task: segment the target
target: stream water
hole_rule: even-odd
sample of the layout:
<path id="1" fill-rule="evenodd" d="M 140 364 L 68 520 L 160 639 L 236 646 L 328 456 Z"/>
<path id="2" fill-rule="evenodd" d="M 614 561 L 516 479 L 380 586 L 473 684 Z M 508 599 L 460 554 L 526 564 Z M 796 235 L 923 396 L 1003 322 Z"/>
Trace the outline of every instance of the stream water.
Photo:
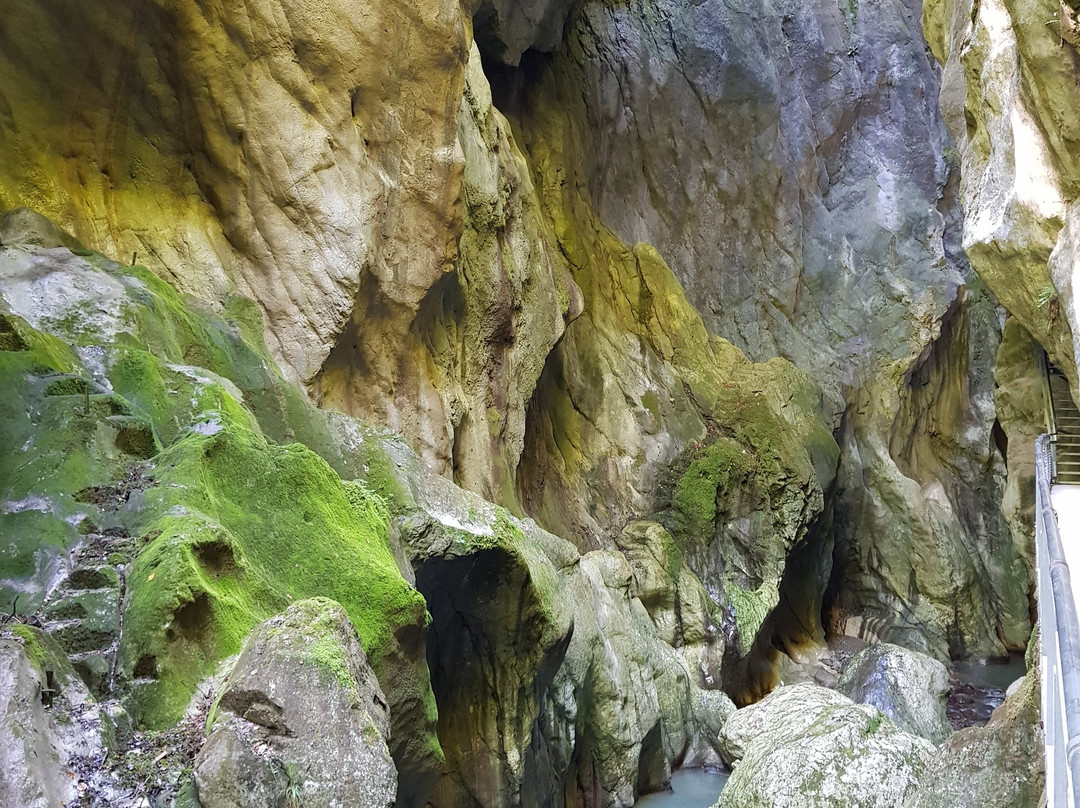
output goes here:
<path id="1" fill-rule="evenodd" d="M 950 692 L 947 705 L 948 718 L 954 729 L 985 725 L 994 709 L 1002 703 L 1008 686 L 1026 673 L 1023 655 L 1015 654 L 1006 663 L 988 664 L 954 662 L 950 668 Z"/>
<path id="2" fill-rule="evenodd" d="M 950 667 L 951 690 L 948 701 L 948 716 L 955 729 L 986 723 L 991 713 L 1004 699 L 1005 692 L 1009 685 L 1026 673 L 1023 655 L 1015 655 L 1006 663 L 986 664 L 955 662 Z M 712 808 L 729 777 L 727 772 L 717 772 L 700 769 L 685 769 L 672 772 L 671 790 L 641 796 L 634 808 Z M 848 656 L 856 650 L 840 644 L 833 651 L 846 651 Z"/>
<path id="3" fill-rule="evenodd" d="M 710 808 L 716 801 L 728 778 L 728 774 L 723 772 L 714 772 L 701 769 L 682 769 L 672 773 L 671 790 L 645 795 L 635 803 L 635 808 Z"/>

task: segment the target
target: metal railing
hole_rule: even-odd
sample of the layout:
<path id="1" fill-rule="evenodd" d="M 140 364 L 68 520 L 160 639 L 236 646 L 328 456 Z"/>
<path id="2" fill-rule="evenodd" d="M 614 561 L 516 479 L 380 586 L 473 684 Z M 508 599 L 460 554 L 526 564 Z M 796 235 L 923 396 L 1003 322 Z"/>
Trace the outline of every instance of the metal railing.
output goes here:
<path id="1" fill-rule="evenodd" d="M 1080 787 L 1080 630 L 1070 577 L 1051 497 L 1051 483 L 1054 477 L 1054 459 L 1050 435 L 1043 434 L 1036 441 L 1036 541 L 1038 602 L 1042 672 L 1042 708 L 1045 742 L 1048 808 L 1080 808 L 1077 798 Z"/>

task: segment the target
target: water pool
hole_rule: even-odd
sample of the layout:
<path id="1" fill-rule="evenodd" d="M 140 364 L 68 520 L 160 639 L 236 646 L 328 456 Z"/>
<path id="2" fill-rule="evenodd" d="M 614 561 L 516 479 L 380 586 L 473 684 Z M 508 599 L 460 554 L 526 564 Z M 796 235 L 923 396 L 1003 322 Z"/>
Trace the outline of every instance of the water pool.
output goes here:
<path id="1" fill-rule="evenodd" d="M 726 772 L 714 772 L 701 769 L 685 769 L 672 772 L 671 790 L 645 795 L 638 800 L 635 808 L 710 808 L 716 801 L 729 776 Z"/>

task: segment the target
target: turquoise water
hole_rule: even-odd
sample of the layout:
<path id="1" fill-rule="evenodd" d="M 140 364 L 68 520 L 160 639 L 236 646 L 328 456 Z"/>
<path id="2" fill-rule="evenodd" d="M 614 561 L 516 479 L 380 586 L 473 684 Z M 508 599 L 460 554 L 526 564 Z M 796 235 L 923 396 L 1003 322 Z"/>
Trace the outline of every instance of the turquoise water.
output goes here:
<path id="1" fill-rule="evenodd" d="M 635 808 L 710 808 L 716 801 L 728 777 L 727 773 L 710 772 L 702 769 L 686 769 L 673 772 L 671 783 L 672 790 L 643 796 L 637 802 Z"/>
<path id="2" fill-rule="evenodd" d="M 1025 674 L 1025 667 L 1023 655 L 1012 655 L 1008 663 L 986 664 L 954 662 L 951 667 L 954 674 L 960 681 L 980 687 L 988 687 L 1004 690 L 1013 682 Z"/>

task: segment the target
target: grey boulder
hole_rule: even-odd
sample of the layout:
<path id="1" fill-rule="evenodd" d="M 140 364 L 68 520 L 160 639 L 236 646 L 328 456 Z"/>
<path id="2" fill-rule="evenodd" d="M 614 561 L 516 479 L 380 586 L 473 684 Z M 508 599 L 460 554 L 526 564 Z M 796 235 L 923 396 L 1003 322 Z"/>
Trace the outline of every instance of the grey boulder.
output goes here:
<path id="1" fill-rule="evenodd" d="M 221 693 L 209 737 L 195 761 L 195 780 L 202 808 L 231 808 L 303 805 L 309 808 L 386 808 L 394 803 L 398 776 L 388 750 L 389 710 L 348 615 L 338 603 L 321 597 L 298 602 L 252 631 Z"/>
<path id="2" fill-rule="evenodd" d="M 942 663 L 924 654 L 887 643 L 881 643 L 864 649 L 857 654 L 846 667 L 835 688 L 854 701 L 877 707 L 901 729 L 939 744 L 953 733 L 946 714 L 946 703 L 949 686 L 948 671 Z"/>

